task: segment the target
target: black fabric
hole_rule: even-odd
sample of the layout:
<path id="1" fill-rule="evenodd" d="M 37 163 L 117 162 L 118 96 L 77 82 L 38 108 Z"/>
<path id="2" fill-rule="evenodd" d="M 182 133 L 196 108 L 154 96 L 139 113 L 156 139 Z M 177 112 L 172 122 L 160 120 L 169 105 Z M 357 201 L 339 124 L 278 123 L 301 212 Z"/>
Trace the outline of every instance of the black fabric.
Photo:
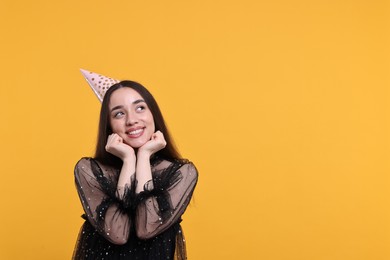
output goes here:
<path id="1" fill-rule="evenodd" d="M 195 166 L 187 160 L 168 161 L 154 157 L 151 163 L 152 167 L 153 185 L 145 184 L 144 191 L 135 196 L 135 179 L 131 181 L 132 185 L 125 190 L 125 195 L 121 201 L 116 194 L 116 187 L 120 170 L 105 166 L 91 158 L 82 158 L 75 166 L 75 180 L 78 193 L 85 212 L 84 216 L 86 220 L 81 229 L 72 259 L 151 259 L 155 260 L 162 259 L 186 259 L 186 253 L 184 239 L 180 224 L 181 218 L 190 200 L 197 182 L 198 175 Z"/>

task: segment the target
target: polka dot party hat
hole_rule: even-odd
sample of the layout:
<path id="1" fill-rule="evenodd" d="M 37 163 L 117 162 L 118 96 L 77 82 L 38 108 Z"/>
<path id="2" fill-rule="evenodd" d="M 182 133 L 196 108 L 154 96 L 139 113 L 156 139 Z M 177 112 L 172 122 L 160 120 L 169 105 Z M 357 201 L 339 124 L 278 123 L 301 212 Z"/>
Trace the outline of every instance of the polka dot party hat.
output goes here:
<path id="1" fill-rule="evenodd" d="M 113 79 L 96 73 L 81 69 L 80 70 L 81 72 L 94 92 L 98 98 L 101 103 L 107 90 L 113 85 L 119 82 L 119 80 Z"/>

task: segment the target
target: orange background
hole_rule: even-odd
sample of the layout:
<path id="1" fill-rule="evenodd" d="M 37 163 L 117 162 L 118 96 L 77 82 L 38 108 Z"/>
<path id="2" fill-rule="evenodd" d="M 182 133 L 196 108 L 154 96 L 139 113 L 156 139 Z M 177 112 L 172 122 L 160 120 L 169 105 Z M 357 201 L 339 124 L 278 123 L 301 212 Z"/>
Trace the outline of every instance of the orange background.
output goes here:
<path id="1" fill-rule="evenodd" d="M 32 1 L 0 0 L 0 49 L 1 187 L 0 191 L 1 215 L 0 259 L 70 259 L 81 222 L 82 209 L 74 187 L 73 168 L 79 157 L 92 155 L 96 138 L 99 103 L 77 69 L 84 68 L 116 78 L 137 80 L 147 86 L 158 100 L 182 154 L 196 164 L 200 172 L 200 181 L 195 194 L 195 200 L 185 214 L 183 225 L 188 243 L 189 259 L 345 260 L 390 259 L 390 230 L 389 127 L 390 9 L 388 1 L 319 1 L 297 0 L 258 1 L 254 0 L 228 1 L 100 1 Z"/>

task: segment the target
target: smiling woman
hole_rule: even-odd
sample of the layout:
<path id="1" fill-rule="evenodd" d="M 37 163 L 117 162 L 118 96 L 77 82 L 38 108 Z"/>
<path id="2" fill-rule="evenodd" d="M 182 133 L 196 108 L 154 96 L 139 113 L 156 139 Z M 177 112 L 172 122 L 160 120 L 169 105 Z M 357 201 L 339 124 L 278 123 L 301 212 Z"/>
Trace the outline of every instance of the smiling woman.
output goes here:
<path id="1" fill-rule="evenodd" d="M 122 81 L 111 86 L 106 93 L 99 93 L 104 96 L 100 116 L 98 141 L 94 158 L 82 158 L 75 167 L 76 187 L 85 212 L 83 216 L 86 220 L 80 232 L 72 259 L 186 259 L 185 240 L 180 226 L 181 218 L 192 196 L 198 176 L 195 166 L 187 160 L 181 158 L 172 141 L 157 103 L 148 90 L 139 83 L 131 81 Z M 93 82 L 93 73 L 87 74 L 83 72 L 92 87 L 96 89 L 98 85 Z"/>
<path id="2" fill-rule="evenodd" d="M 151 139 L 155 131 L 155 127 L 152 114 L 146 103 L 137 91 L 133 89 L 124 87 L 119 89 L 112 94 L 109 104 L 110 118 L 110 123 L 113 132 L 119 135 L 124 143 L 134 148 L 141 148 L 145 143 Z"/>

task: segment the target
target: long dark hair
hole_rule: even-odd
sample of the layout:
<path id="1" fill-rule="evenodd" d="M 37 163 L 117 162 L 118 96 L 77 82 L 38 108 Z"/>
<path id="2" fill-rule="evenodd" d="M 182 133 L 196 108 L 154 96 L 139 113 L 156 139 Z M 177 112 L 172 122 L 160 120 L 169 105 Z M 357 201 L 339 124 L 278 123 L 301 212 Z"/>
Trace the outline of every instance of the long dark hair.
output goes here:
<path id="1" fill-rule="evenodd" d="M 163 134 L 167 144 L 165 148 L 157 152 L 155 155 L 169 160 L 182 159 L 170 135 L 167 127 L 159 107 L 156 101 L 152 95 L 144 86 L 137 82 L 126 80 L 113 85 L 107 91 L 103 99 L 101 108 L 96 149 L 94 158 L 103 163 L 119 168 L 121 167 L 122 163 L 121 159 L 107 152 L 105 148 L 108 136 L 112 133 L 109 117 L 109 103 L 112 93 L 118 89 L 126 87 L 130 88 L 138 92 L 145 101 L 153 116 L 155 127 L 155 131 L 161 131 Z"/>

